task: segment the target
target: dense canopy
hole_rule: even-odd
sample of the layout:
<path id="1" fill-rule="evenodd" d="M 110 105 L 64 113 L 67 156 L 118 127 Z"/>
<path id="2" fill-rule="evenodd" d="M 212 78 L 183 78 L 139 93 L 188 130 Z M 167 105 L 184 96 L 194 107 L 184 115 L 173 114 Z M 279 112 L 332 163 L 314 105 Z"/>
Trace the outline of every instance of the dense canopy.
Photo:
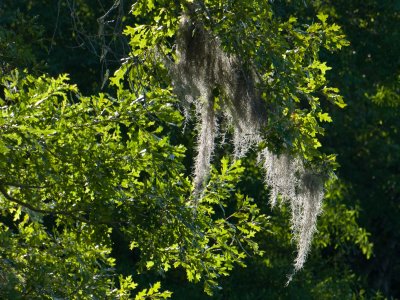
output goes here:
<path id="1" fill-rule="evenodd" d="M 297 1 L 143 0 L 131 1 L 63 0 L 57 1 L 3 0 L 0 8 L 0 299 L 187 299 L 188 292 L 193 299 L 359 299 L 394 299 L 400 296 L 398 274 L 400 270 L 399 215 L 399 84 L 400 6 L 394 1 Z"/>

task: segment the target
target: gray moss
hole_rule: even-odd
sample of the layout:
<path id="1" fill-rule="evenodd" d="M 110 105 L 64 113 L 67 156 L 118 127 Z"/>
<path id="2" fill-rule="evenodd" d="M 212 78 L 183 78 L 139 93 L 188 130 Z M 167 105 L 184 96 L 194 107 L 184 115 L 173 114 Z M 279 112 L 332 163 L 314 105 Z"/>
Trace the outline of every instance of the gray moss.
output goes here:
<path id="1" fill-rule="evenodd" d="M 266 184 L 269 186 L 271 195 L 270 200 L 271 205 L 275 207 L 279 195 L 283 202 L 289 202 L 292 215 L 291 220 L 292 230 L 297 247 L 297 256 L 294 264 L 295 272 L 301 269 L 305 263 L 316 228 L 317 217 L 321 212 L 321 207 L 324 194 L 324 183 L 321 177 L 306 168 L 301 160 L 290 156 L 286 154 L 277 155 L 272 153 L 268 149 L 264 149 L 260 154 L 266 174 L 265 179 Z"/>
<path id="2" fill-rule="evenodd" d="M 217 126 L 214 115 L 214 105 L 215 91 L 218 89 L 220 105 L 228 122 L 234 129 L 233 139 L 236 157 L 244 156 L 251 147 L 260 141 L 260 132 L 262 125 L 266 120 L 266 109 L 258 94 L 256 87 L 256 80 L 251 71 L 243 71 L 246 69 L 239 62 L 237 58 L 222 51 L 219 39 L 203 29 L 201 25 L 194 25 L 187 16 L 183 16 L 181 22 L 177 44 L 177 54 L 178 60 L 171 70 L 174 81 L 174 88 L 176 93 L 188 107 L 192 104 L 195 106 L 200 126 L 198 140 L 198 155 L 196 160 L 194 173 L 196 188 L 201 188 L 201 183 L 207 178 L 212 150 L 217 131 Z"/>
<path id="3" fill-rule="evenodd" d="M 194 175 L 195 194 L 199 196 L 208 178 L 218 127 L 215 105 L 215 90 L 219 95 L 219 103 L 224 118 L 233 131 L 234 154 L 236 158 L 242 157 L 253 147 L 260 143 L 263 139 L 261 132 L 267 123 L 268 110 L 261 98 L 257 89 L 258 79 L 251 66 L 243 66 L 237 57 L 223 51 L 220 40 L 216 36 L 205 30 L 201 23 L 195 23 L 185 14 L 181 19 L 176 47 L 177 61 L 168 66 L 173 82 L 175 92 L 188 111 L 193 104 L 196 111 L 198 123 L 197 156 L 195 160 Z M 292 229 L 297 246 L 297 255 L 294 265 L 295 271 L 301 269 L 305 262 L 316 227 L 316 220 L 321 211 L 321 205 L 324 194 L 323 187 L 323 180 L 318 175 L 307 169 L 301 159 L 287 154 L 276 155 L 267 148 L 258 153 L 265 172 L 265 181 L 271 192 L 270 204 L 274 207 L 279 196 L 285 202 L 289 203 L 292 214 Z"/>

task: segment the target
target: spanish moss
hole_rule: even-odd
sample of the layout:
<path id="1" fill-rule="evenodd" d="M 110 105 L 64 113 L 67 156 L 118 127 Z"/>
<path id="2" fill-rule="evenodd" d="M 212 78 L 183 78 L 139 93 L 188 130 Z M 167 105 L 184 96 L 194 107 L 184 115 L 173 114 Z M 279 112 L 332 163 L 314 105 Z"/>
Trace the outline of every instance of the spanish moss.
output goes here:
<path id="1" fill-rule="evenodd" d="M 223 116 L 229 127 L 233 128 L 234 157 L 239 158 L 245 156 L 249 150 L 263 141 L 262 130 L 265 130 L 269 111 L 257 88 L 259 80 L 251 66 L 243 65 L 235 55 L 226 53 L 222 50 L 221 41 L 198 22 L 194 22 L 189 16 L 183 15 L 181 20 L 177 42 L 177 62 L 169 68 L 172 76 L 175 92 L 188 110 L 191 105 L 195 107 L 198 122 L 197 155 L 194 168 L 194 184 L 196 199 L 203 189 L 209 175 L 211 161 L 215 146 L 215 140 L 218 133 L 217 113 Z M 283 202 L 288 202 L 292 213 L 291 221 L 293 235 L 297 245 L 297 255 L 294 265 L 294 272 L 300 270 L 303 266 L 310 248 L 313 234 L 316 229 L 316 220 L 321 211 L 321 203 L 324 195 L 323 188 L 323 181 L 318 175 L 307 169 L 301 159 L 288 154 L 275 154 L 266 148 L 258 154 L 265 172 L 265 183 L 269 187 L 271 195 L 270 200 L 271 205 L 275 206 L 277 199 L 281 198 Z M 215 103 L 217 98 L 220 109 L 217 111 Z"/>

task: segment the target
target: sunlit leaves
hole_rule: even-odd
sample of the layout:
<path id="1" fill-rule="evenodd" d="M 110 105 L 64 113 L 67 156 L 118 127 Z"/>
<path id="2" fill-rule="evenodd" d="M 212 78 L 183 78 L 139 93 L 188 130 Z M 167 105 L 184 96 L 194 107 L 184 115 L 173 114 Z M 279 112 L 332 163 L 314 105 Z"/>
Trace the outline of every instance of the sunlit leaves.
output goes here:
<path id="1" fill-rule="evenodd" d="M 37 78 L 17 71 L 11 75 L 2 77 L 2 84 L 9 91 L 1 109 L 1 145 L 9 151 L 2 151 L 0 180 L 2 217 L 12 221 L 2 223 L 3 252 L 19 266 L 9 273 L 3 289 L 13 288 L 17 293 L 24 293 L 24 289 L 32 289 L 31 294 L 66 296 L 78 289 L 79 298 L 85 299 L 91 295 L 129 299 L 137 285 L 130 277 L 122 277 L 115 273 L 115 260 L 111 255 L 110 235 L 113 228 L 118 228 L 131 243 L 131 249 L 138 248 L 141 252 L 138 271 L 156 270 L 162 272 L 179 267 L 186 269 L 188 280 L 196 282 L 203 280 L 208 294 L 218 285 L 218 278 L 229 274 L 235 264 L 242 264 L 248 250 L 262 255 L 253 239 L 266 223 L 255 204 L 247 197 L 233 193 L 243 171 L 239 161 L 231 164 L 227 158 L 222 161 L 220 172 L 215 170 L 196 210 L 191 206 L 192 186 L 188 178 L 184 177 L 185 168 L 183 164 L 185 149 L 182 145 L 171 145 L 168 128 L 179 127 L 183 118 L 174 106 L 176 99 L 169 89 L 155 87 L 150 91 L 141 90 L 144 94 L 138 97 L 122 86 L 129 73 L 117 74 L 113 81 L 116 87 L 118 100 L 106 94 L 88 97 L 81 96 L 74 85 L 69 85 L 66 75 L 55 79 L 44 76 Z M 160 291 L 160 286 L 156 284 L 151 288 L 136 292 L 136 299 L 162 299 L 170 297 L 171 293 Z M 237 201 L 237 211 L 224 215 L 230 201 Z M 39 277 L 48 278 L 47 273 L 52 273 L 51 279 L 39 281 Z"/>
<path id="2" fill-rule="evenodd" d="M 263 255 L 253 237 L 269 224 L 251 198 L 237 192 L 236 188 L 244 170 L 239 161 L 222 160 L 219 167 L 214 167 L 204 190 L 195 200 L 184 163 L 185 147 L 171 143 L 171 132 L 182 125 L 183 117 L 179 111 L 167 65 L 176 61 L 175 45 L 180 17 L 195 1 L 140 0 L 133 5 L 132 12 L 138 23 L 126 28 L 125 33 L 130 39 L 131 55 L 111 79 L 113 91 L 87 97 L 80 94 L 75 85 L 69 83 L 66 74 L 55 78 L 44 76 L 37 78 L 22 72 L 1 75 L 0 124 L 0 178 L 1 240 L 0 275 L 6 279 L 1 284 L 4 299 L 30 292 L 32 297 L 73 298 L 86 299 L 101 298 L 140 299 L 163 299 L 171 296 L 171 292 L 161 292 L 159 283 L 141 291 L 131 276 L 117 276 L 115 258 L 111 256 L 111 232 L 118 229 L 129 242 L 131 250 L 139 250 L 140 258 L 132 273 L 154 271 L 163 274 L 173 268 L 183 268 L 189 282 L 203 282 L 207 294 L 219 287 L 219 279 L 230 274 L 235 265 L 244 266 L 248 253 Z M 327 158 L 319 152 L 319 136 L 323 134 L 322 122 L 332 122 L 330 116 L 322 110 L 320 102 L 326 98 L 341 107 L 345 105 L 336 88 L 331 88 L 325 76 L 330 68 L 318 58 L 321 46 L 333 51 L 347 44 L 336 24 L 330 25 L 325 15 L 318 15 L 319 21 L 307 26 L 301 25 L 295 16 L 283 21 L 275 16 L 270 1 L 222 1 L 208 0 L 195 7 L 193 14 L 213 36 L 220 39 L 223 49 L 257 70 L 257 84 L 263 99 L 271 109 L 265 132 L 270 147 L 284 147 L 310 161 L 317 158 L 331 164 L 334 157 Z"/>
<path id="3" fill-rule="evenodd" d="M 180 122 L 179 116 L 162 94 L 156 95 L 154 91 L 152 103 L 135 102 L 134 96 L 121 92 L 125 97 L 118 100 L 104 94 L 91 97 L 83 97 L 77 93 L 76 86 L 68 84 L 66 75 L 54 79 L 43 76 L 39 78 L 16 72 L 1 78 L 6 91 L 1 110 L 2 130 L 0 137 L 1 143 L 6 150 L 1 153 L 1 201 L 3 218 L 8 218 L 9 212 L 17 229 L 4 222 L 6 243 L 11 246 L 3 250 L 6 256 L 13 257 L 21 265 L 9 276 L 21 279 L 13 284 L 16 291 L 23 293 L 23 289 L 32 289 L 31 293 L 66 296 L 79 285 L 83 284 L 79 292 L 83 300 L 95 292 L 100 298 L 120 292 L 111 288 L 116 284 L 112 279 L 115 259 L 109 256 L 111 249 L 109 238 L 111 227 L 133 222 L 142 214 L 165 200 L 163 207 L 167 207 L 185 186 L 181 173 L 184 167 L 179 164 L 184 152 L 184 147 L 170 145 L 167 136 L 160 136 L 163 123 L 171 126 Z M 166 192 L 175 181 L 171 178 L 175 176 L 180 183 L 172 193 Z M 47 279 L 46 272 L 52 273 L 51 279 L 39 284 L 36 275 Z M 164 176 L 170 176 L 170 183 L 162 184 Z M 24 265 L 31 269 L 21 274 Z M 25 256 L 24 251 L 30 252 L 31 256 Z M 27 279 L 32 282 L 32 286 L 26 283 Z M 155 295 L 162 293 L 146 291 Z M 132 284 L 125 287 L 133 288 Z M 64 278 L 62 282 L 56 279 Z"/>

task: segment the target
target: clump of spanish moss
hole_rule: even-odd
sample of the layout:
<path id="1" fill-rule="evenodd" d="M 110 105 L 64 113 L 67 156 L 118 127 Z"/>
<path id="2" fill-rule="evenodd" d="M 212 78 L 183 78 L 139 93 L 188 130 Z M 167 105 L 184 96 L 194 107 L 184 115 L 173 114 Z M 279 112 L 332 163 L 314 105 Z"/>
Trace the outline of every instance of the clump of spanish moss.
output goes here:
<path id="1" fill-rule="evenodd" d="M 292 215 L 291 219 L 292 229 L 297 246 L 297 255 L 294 266 L 296 271 L 300 270 L 303 266 L 310 248 L 313 235 L 316 230 L 316 225 L 317 217 L 321 212 L 321 206 L 324 195 L 323 182 L 322 178 L 305 167 L 302 161 L 298 158 L 294 158 L 286 154 L 277 155 L 271 152 L 266 148 L 260 153 L 266 173 L 265 182 L 269 186 L 271 196 L 270 201 L 272 206 L 275 206 L 279 195 L 284 202 L 289 202 Z M 289 281 L 292 279 L 290 275 Z"/>
<path id="2" fill-rule="evenodd" d="M 235 157 L 244 156 L 251 147 L 260 141 L 260 130 L 266 119 L 266 109 L 257 92 L 255 78 L 250 69 L 241 64 L 235 56 L 225 53 L 222 49 L 219 39 L 208 32 L 199 24 L 193 24 L 189 17 L 183 15 L 177 42 L 177 53 L 178 61 L 172 69 L 175 93 L 187 104 L 194 104 L 199 120 L 199 133 L 197 145 L 198 154 L 196 160 L 194 174 L 196 191 L 201 189 L 209 171 L 210 161 L 214 146 L 214 141 L 218 132 L 214 114 L 215 114 L 214 101 L 217 93 L 219 94 L 220 106 L 229 124 L 233 126 L 234 134 Z"/>
<path id="3" fill-rule="evenodd" d="M 168 67 L 173 80 L 175 92 L 187 108 L 193 104 L 197 113 L 198 125 L 197 156 L 195 160 L 194 174 L 195 196 L 199 197 L 210 172 L 210 165 L 218 132 L 215 99 L 218 94 L 218 105 L 228 124 L 233 130 L 234 156 L 239 158 L 245 155 L 251 148 L 260 143 L 263 139 L 261 132 L 267 123 L 268 110 L 266 105 L 261 98 L 257 87 L 259 80 L 251 66 L 243 64 L 235 55 L 224 52 L 219 39 L 204 28 L 200 22 L 194 21 L 187 15 L 182 15 L 176 46 L 177 61 Z M 321 210 L 321 203 L 323 196 L 323 180 L 305 167 L 301 159 L 288 154 L 277 155 L 265 148 L 259 153 L 266 174 L 265 181 L 271 191 L 271 205 L 275 205 L 279 195 L 283 201 L 290 204 L 292 215 L 292 229 L 297 246 L 297 257 L 294 265 L 295 271 L 302 268 L 309 250 L 313 234 L 316 229 L 316 219 Z"/>

